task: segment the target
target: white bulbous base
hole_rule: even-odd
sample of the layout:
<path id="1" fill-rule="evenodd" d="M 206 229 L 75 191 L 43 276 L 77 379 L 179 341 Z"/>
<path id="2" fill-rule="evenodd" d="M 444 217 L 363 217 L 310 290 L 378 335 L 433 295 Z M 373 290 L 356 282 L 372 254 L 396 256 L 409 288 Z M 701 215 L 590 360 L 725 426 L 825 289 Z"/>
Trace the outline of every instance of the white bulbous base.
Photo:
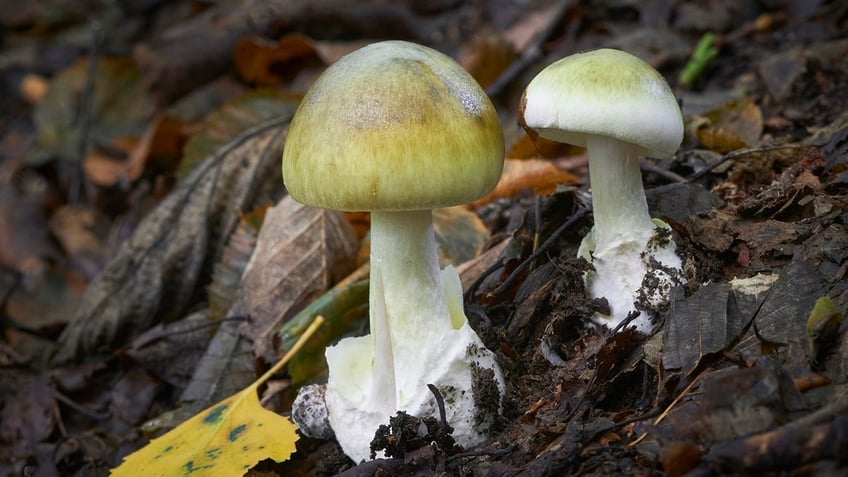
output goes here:
<path id="1" fill-rule="evenodd" d="M 458 275 L 451 266 L 441 272 L 445 300 L 451 315 L 451 322 L 460 326 L 451 328 L 418 343 L 418 347 L 406 347 L 401 355 L 394 355 L 394 363 L 415 362 L 415 369 L 398 366 L 391 370 L 378 369 L 371 335 L 344 339 L 325 351 L 330 372 L 325 397 L 330 423 L 344 452 L 357 463 L 370 458 L 370 443 L 379 425 L 390 423 L 388 419 L 402 409 L 412 416 L 441 418 L 436 401 L 426 384 L 434 384 L 443 397 L 447 422 L 454 428 L 453 436 L 457 444 L 467 448 L 482 443 L 501 408 L 501 398 L 505 391 L 504 379 L 492 352 L 488 350 L 468 323 L 462 311 L 461 288 Z M 378 385 L 382 375 L 393 374 L 406 384 L 393 390 Z M 497 403 L 477 403 L 475 397 L 499 395 Z M 417 376 L 408 375 L 416 370 L 424 370 Z"/>
<path id="2" fill-rule="evenodd" d="M 640 331 L 648 334 L 653 331 L 657 312 L 668 304 L 671 288 L 685 283 L 681 259 L 676 252 L 676 244 L 670 239 L 668 225 L 661 221 L 654 220 L 656 227 L 651 235 L 635 234 L 630 237 L 619 237 L 607 243 L 603 250 L 595 250 L 594 229 L 586 236 L 577 254 L 591 262 L 595 270 L 586 273 L 585 280 L 588 293 L 594 298 L 606 298 L 610 308 L 610 315 L 595 314 L 594 321 L 611 329 L 617 327 L 631 313 L 638 310 L 642 313 L 630 323 Z"/>

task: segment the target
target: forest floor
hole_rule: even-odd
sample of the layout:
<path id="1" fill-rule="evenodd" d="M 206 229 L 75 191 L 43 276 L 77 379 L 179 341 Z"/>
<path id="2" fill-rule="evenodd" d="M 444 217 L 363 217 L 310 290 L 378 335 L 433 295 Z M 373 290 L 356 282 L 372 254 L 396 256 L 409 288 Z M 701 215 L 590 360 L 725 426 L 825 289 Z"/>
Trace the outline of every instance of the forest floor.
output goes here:
<path id="1" fill-rule="evenodd" d="M 24 2 L 0 9 L 0 294 L 0 476 L 106 475 L 128 455 L 192 415 L 245 388 L 289 350 L 311 311 L 320 310 L 330 322 L 288 366 L 261 387 L 262 406 L 288 416 L 297 385 L 322 380 L 324 344 L 364 327 L 368 216 L 313 210 L 286 199 L 279 165 L 287 126 L 302 95 L 323 70 L 342 55 L 375 40 L 402 39 L 429 45 L 457 59 L 485 89 L 499 111 L 507 142 L 506 171 L 495 193 L 471 205 L 437 213 L 436 226 L 444 261 L 456 264 L 466 290 L 466 314 L 488 347 L 495 350 L 507 383 L 501 418 L 486 444 L 463 452 L 424 444 L 397 451 L 398 457 L 353 465 L 335 441 L 299 437 L 296 452 L 282 463 L 262 459 L 247 475 L 670 475 L 848 475 L 848 296 L 848 3 L 836 1 L 654 1 L 648 2 L 438 1 L 246 1 L 69 0 Z M 517 124 L 518 103 L 525 85 L 545 66 L 571 53 L 601 47 L 620 48 L 643 58 L 664 76 L 681 102 L 686 128 L 684 143 L 674 156 L 641 162 L 651 214 L 669 223 L 689 282 L 675 289 L 653 335 L 596 326 L 591 317 L 600 305 L 583 290 L 587 262 L 576 258 L 578 245 L 590 228 L 587 158 L 580 148 L 529 139 Z M 693 54 L 711 34 L 713 55 Z M 160 475 L 190 475 L 196 470 L 185 468 Z"/>

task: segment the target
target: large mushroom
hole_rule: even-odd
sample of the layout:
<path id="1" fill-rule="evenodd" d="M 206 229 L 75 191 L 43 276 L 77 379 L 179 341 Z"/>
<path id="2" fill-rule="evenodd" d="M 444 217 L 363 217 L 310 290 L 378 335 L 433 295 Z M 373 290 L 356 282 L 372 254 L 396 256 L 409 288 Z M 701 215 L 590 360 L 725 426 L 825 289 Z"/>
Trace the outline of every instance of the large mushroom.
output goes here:
<path id="1" fill-rule="evenodd" d="M 481 442 L 500 407 L 500 397 L 482 407 L 474 398 L 503 395 L 504 380 L 493 356 L 468 323 L 463 311 L 460 281 L 454 268 L 439 269 L 430 209 L 467 203 L 487 194 L 497 182 L 503 166 L 504 144 L 500 121 L 491 102 L 472 77 L 450 58 L 426 47 L 398 40 L 372 44 L 349 54 L 330 66 L 309 89 L 291 123 L 283 155 L 283 176 L 289 194 L 301 203 L 330 209 L 371 211 L 370 335 L 344 339 L 326 351 L 329 373 L 325 398 L 330 423 L 344 452 L 356 462 L 369 458 L 369 444 L 377 428 L 401 409 L 414 416 L 439 416 L 436 400 L 426 385 L 434 384 L 444 399 L 447 421 L 454 429 L 454 437 L 460 445 L 471 446 Z"/>
<path id="2" fill-rule="evenodd" d="M 520 120 L 527 132 L 549 139 L 586 147 L 589 161 L 594 227 L 581 243 L 579 254 L 592 262 L 594 270 L 586 275 L 587 288 L 594 297 L 606 297 L 610 308 L 610 315 L 596 314 L 595 321 L 614 328 L 636 310 L 643 313 L 633 322 L 640 331 L 651 331 L 656 310 L 667 304 L 670 288 L 684 281 L 676 245 L 671 239 L 668 224 L 650 217 L 642 183 L 639 164 L 639 156 L 664 157 L 672 155 L 681 143 L 684 131 L 682 116 L 675 97 L 663 77 L 651 66 L 629 53 L 612 49 L 601 49 L 568 56 L 546 67 L 526 87 L 521 101 Z"/>

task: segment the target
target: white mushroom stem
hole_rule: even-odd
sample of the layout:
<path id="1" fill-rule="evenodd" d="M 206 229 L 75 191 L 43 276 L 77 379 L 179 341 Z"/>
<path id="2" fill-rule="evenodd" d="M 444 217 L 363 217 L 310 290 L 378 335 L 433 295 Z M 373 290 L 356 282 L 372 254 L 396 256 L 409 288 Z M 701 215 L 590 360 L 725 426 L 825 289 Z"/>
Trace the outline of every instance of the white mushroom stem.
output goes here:
<path id="1" fill-rule="evenodd" d="M 374 394 L 392 395 L 395 389 L 403 390 L 415 385 L 422 374 L 420 356 L 414 346 L 431 342 L 451 329 L 450 315 L 444 299 L 431 210 L 389 212 L 377 211 L 371 213 L 370 329 L 374 340 L 375 369 L 381 370 L 380 378 L 374 381 Z M 396 401 L 389 404 L 395 409 Z"/>
<path id="2" fill-rule="evenodd" d="M 614 138 L 597 135 L 587 135 L 586 142 L 592 192 L 592 202 L 595 225 L 594 237 L 596 253 L 601 253 L 619 245 L 621 241 L 632 241 L 644 245 L 654 232 L 656 226 L 651 220 L 643 187 L 639 164 L 638 147 Z"/>
<path id="3" fill-rule="evenodd" d="M 594 320 L 612 329 L 638 308 L 643 312 L 633 323 L 640 331 L 649 332 L 653 329 L 652 312 L 667 303 L 670 288 L 683 282 L 681 264 L 674 241 L 654 239 L 659 227 L 669 227 L 660 221 L 653 221 L 649 214 L 639 166 L 639 148 L 619 140 L 598 135 L 587 135 L 586 142 L 589 164 L 595 226 L 582 242 L 578 254 L 593 263 L 594 271 L 586 275 L 587 289 L 592 296 L 606 298 L 610 308 L 610 315 L 596 315 Z M 653 275 L 647 282 L 652 284 L 652 288 L 644 288 L 643 282 L 648 274 Z"/>
<path id="4" fill-rule="evenodd" d="M 401 409 L 414 416 L 439 416 L 435 401 L 427 385 L 434 384 L 444 398 L 446 419 L 454 429 L 454 437 L 459 445 L 472 446 L 482 442 L 500 407 L 500 398 L 491 398 L 487 411 L 478 409 L 475 399 L 478 390 L 489 396 L 502 396 L 505 389 L 504 380 L 491 352 L 487 350 L 467 321 L 463 311 L 461 286 L 458 274 L 453 268 L 439 269 L 431 211 L 371 212 L 370 335 L 346 338 L 326 350 L 329 374 L 325 397 L 330 425 L 345 453 L 357 462 L 370 457 L 369 443 L 379 425 L 388 424 L 389 417 Z M 488 382 L 479 380 L 480 370 L 492 370 Z"/>

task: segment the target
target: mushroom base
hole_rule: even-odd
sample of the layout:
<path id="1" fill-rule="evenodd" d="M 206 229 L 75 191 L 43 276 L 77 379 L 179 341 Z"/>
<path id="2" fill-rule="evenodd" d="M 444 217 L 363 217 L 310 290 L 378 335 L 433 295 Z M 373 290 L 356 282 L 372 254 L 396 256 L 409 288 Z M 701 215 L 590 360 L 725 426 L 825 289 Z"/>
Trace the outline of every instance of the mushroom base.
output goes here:
<path id="1" fill-rule="evenodd" d="M 412 360 L 419 362 L 426 371 L 414 379 L 415 384 L 405 389 L 380 389 L 374 385 L 380 381 L 380 375 L 393 370 L 376 368 L 371 336 L 347 338 L 325 351 L 329 369 L 329 377 L 325 398 L 331 426 L 344 452 L 357 463 L 370 458 L 370 443 L 379 425 L 389 423 L 389 418 L 402 410 L 413 416 L 440 418 L 437 402 L 426 384 L 434 384 L 443 398 L 447 423 L 454 428 L 453 436 L 457 444 L 467 448 L 481 443 L 501 410 L 501 399 L 506 388 L 503 377 L 492 352 L 486 348 L 463 315 L 452 319 L 461 320 L 462 325 L 456 329 L 449 329 L 434 341 L 420 343 L 413 356 L 396 356 L 399 361 Z M 451 266 L 442 272 L 446 300 L 452 310 L 461 309 L 461 290 L 458 276 Z M 379 393 L 391 393 L 396 402 L 396 406 L 387 406 L 387 399 Z M 405 373 L 405 369 L 394 369 L 397 374 Z"/>
<path id="2" fill-rule="evenodd" d="M 657 315 L 668 305 L 671 288 L 685 283 L 681 259 L 676 252 L 676 244 L 670 239 L 670 226 L 659 220 L 653 219 L 657 227 L 649 238 L 620 239 L 606 244 L 604 250 L 595 251 L 594 229 L 586 236 L 581 244 L 578 254 L 592 263 L 594 270 L 587 273 L 585 279 L 587 290 L 593 297 L 607 299 L 610 310 L 610 315 L 596 313 L 593 318 L 595 322 L 610 328 L 615 328 L 633 312 L 639 311 L 640 315 L 630 323 L 643 333 L 650 333 L 654 328 Z"/>

